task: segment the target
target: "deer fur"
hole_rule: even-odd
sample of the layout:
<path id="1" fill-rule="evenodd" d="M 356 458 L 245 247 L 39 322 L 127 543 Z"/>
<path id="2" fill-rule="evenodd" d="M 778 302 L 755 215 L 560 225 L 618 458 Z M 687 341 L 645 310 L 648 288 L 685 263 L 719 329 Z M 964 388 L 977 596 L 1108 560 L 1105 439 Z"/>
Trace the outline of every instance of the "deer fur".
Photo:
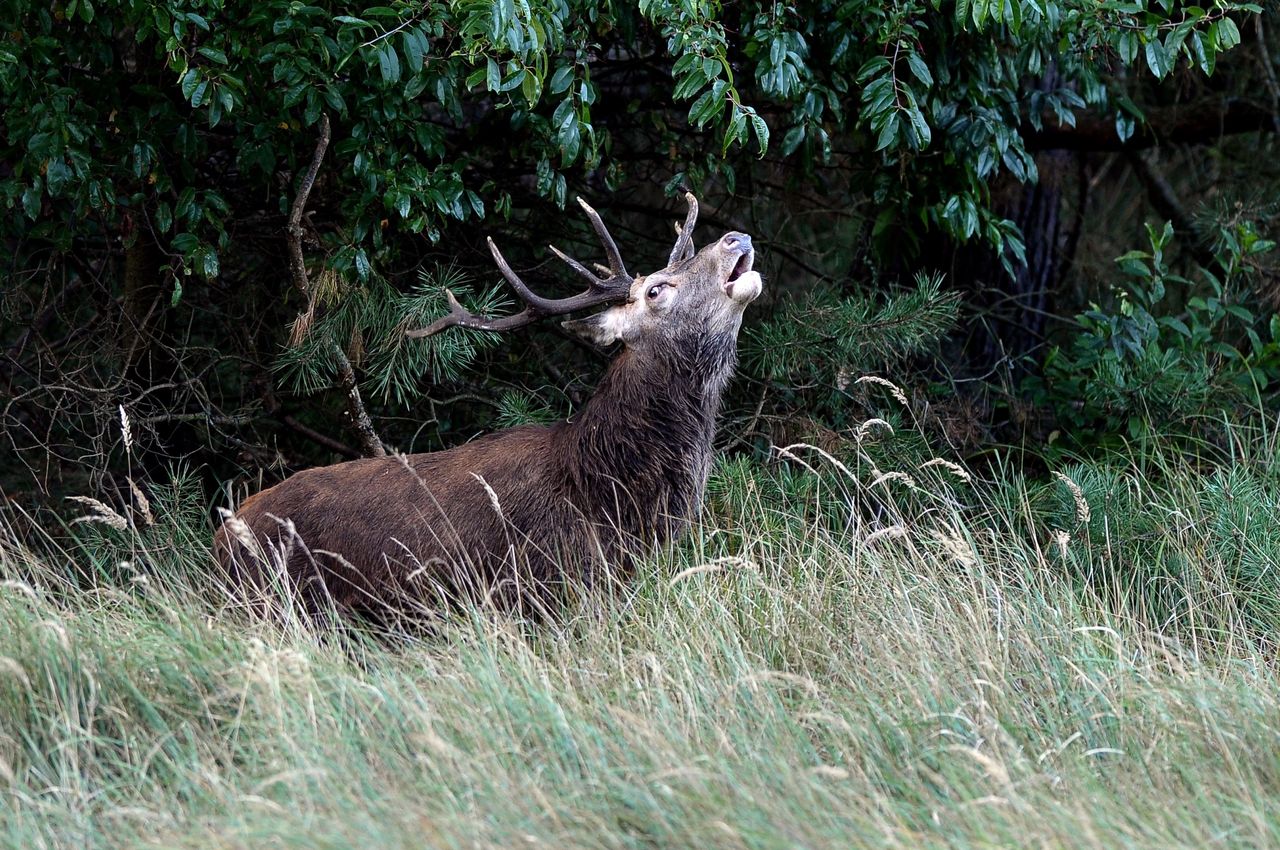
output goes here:
<path id="1" fill-rule="evenodd" d="M 694 255 L 686 235 L 667 268 L 631 281 L 627 301 L 588 318 L 563 323 L 599 344 L 622 343 L 591 399 L 568 420 L 553 425 L 513 427 L 444 451 L 358 460 L 302 471 L 246 500 L 215 536 L 215 552 L 225 569 L 262 587 L 277 570 L 309 611 L 379 611 L 463 596 L 493 600 L 505 608 L 547 602 L 571 585 L 597 586 L 610 568 L 627 573 L 634 557 L 675 538 L 698 514 L 708 476 L 721 395 L 736 366 L 736 340 L 744 308 L 761 291 L 748 236 L 731 232 Z"/>

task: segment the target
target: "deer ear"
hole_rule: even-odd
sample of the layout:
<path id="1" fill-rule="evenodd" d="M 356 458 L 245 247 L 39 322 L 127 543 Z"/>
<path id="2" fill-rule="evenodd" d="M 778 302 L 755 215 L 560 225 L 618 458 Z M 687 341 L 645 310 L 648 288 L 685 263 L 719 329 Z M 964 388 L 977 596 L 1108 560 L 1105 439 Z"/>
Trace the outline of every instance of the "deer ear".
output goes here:
<path id="1" fill-rule="evenodd" d="M 611 308 L 600 313 L 581 319 L 562 321 L 562 327 L 569 331 L 578 335 L 599 346 L 607 346 L 621 339 L 623 335 L 622 321 L 623 317 L 619 308 Z"/>

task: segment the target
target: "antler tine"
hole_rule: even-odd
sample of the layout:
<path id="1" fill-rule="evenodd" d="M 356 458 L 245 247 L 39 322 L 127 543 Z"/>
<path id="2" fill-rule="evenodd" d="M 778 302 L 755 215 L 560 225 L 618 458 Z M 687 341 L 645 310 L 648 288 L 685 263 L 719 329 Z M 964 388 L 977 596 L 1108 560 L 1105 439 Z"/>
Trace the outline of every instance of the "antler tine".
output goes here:
<path id="1" fill-rule="evenodd" d="M 553 244 L 549 244 L 548 247 L 559 259 L 565 263 L 575 272 L 584 278 L 594 288 L 599 288 L 604 284 L 604 280 L 577 260 L 564 252 Z"/>
<path id="2" fill-rule="evenodd" d="M 688 205 L 688 210 L 683 227 L 678 229 L 678 237 L 669 257 L 668 265 L 672 265 L 683 259 L 686 253 L 692 254 L 692 235 L 698 216 L 698 203 L 696 197 L 690 192 L 685 192 L 685 198 Z"/>
<path id="3" fill-rule="evenodd" d="M 408 338 L 421 338 L 428 337 L 454 326 L 482 330 L 498 332 L 514 329 L 529 324 L 538 318 L 538 314 L 530 308 L 509 316 L 497 318 L 473 314 L 460 304 L 450 289 L 445 294 L 451 311 L 424 328 L 405 332 Z"/>
<path id="4" fill-rule="evenodd" d="M 691 239 L 686 242 L 685 247 L 678 259 L 682 260 L 690 258 L 694 256 L 696 251 Z M 677 240 L 679 240 L 683 233 L 683 228 L 680 222 L 673 222 L 674 229 L 677 235 Z"/>
<path id="5" fill-rule="evenodd" d="M 587 215 L 604 247 L 608 259 L 611 276 L 621 278 L 630 278 L 616 243 L 610 234 L 596 210 L 580 197 L 576 199 Z"/>
<path id="6" fill-rule="evenodd" d="M 487 237 L 487 242 L 496 264 L 504 277 L 524 302 L 537 311 L 548 314 L 556 312 L 560 300 L 544 298 L 531 291 L 522 280 L 510 267 L 498 248 L 492 237 Z"/>
<path id="7" fill-rule="evenodd" d="M 605 277 L 601 277 L 554 246 L 550 246 L 552 251 L 591 284 L 588 290 L 575 296 L 559 299 L 547 298 L 534 293 L 512 269 L 491 237 L 487 239 L 491 253 L 500 272 L 526 306 L 520 313 L 504 317 L 492 317 L 473 314 L 460 304 L 451 291 L 445 290 L 450 312 L 424 328 L 405 332 L 411 338 L 428 337 L 453 326 L 490 331 L 505 331 L 521 327 L 544 317 L 567 314 L 590 307 L 617 303 L 628 300 L 633 279 L 626 269 L 616 244 L 596 211 L 579 198 L 579 202 L 587 214 L 603 244 L 609 259 L 609 268 L 600 267 Z"/>

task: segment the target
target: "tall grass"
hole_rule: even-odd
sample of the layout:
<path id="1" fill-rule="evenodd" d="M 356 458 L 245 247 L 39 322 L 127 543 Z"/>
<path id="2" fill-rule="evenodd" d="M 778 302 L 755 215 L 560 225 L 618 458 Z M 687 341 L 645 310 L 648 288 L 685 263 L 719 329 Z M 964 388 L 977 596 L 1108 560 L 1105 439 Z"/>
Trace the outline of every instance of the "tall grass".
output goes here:
<path id="1" fill-rule="evenodd" d="M 49 535 L 10 512 L 0 533 L 0 843 L 15 847 L 353 848 L 1179 847 L 1280 845 L 1280 692 L 1276 653 L 1277 468 L 1273 458 L 1207 464 L 1174 456 L 1132 464 L 1082 464 L 1038 481 L 998 467 L 984 483 L 940 464 L 903 470 L 910 481 L 798 446 L 781 472 L 728 463 L 717 472 L 708 519 L 679 548 L 657 555 L 630 587 L 532 627 L 484 610 L 464 610 L 431 635 L 384 640 L 312 631 L 304 623 L 255 623 L 225 608 L 209 574 L 208 529 L 189 493 L 151 494 L 149 526 L 140 510 L 116 511 L 127 523 L 89 522 Z"/>

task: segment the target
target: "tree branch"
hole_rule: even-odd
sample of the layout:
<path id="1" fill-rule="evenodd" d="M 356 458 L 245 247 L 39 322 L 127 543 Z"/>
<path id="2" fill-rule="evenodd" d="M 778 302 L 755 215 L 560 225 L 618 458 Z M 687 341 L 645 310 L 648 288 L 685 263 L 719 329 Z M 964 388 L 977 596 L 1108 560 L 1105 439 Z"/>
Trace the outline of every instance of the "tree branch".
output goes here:
<path id="1" fill-rule="evenodd" d="M 1166 144 L 1211 144 L 1226 136 L 1261 131 L 1275 131 L 1275 117 L 1272 112 L 1251 102 L 1240 100 L 1224 100 L 1149 111 L 1146 122 L 1136 127 L 1133 136 L 1122 141 L 1116 132 L 1114 119 L 1095 115 L 1079 116 L 1075 127 L 1045 123 L 1044 129 L 1030 131 L 1024 135 L 1026 148 L 1031 151 L 1055 150 L 1104 151 L 1125 151 L 1146 149 Z"/>
<path id="2" fill-rule="evenodd" d="M 311 163 L 298 188 L 298 193 L 292 206 L 286 229 L 290 271 L 294 285 L 309 303 L 312 297 L 302 249 L 302 230 L 301 223 L 306 204 L 331 138 L 331 129 L 329 120 L 327 115 L 322 114 L 320 120 L 320 134 Z"/>
<path id="3" fill-rule="evenodd" d="M 281 414 L 278 418 L 281 423 L 302 436 L 343 456 L 352 459 L 360 457 L 360 453 L 345 444 L 311 428 L 288 414 Z"/>
<path id="4" fill-rule="evenodd" d="M 353 429 L 359 438 L 366 457 L 384 457 L 386 453 L 384 446 L 378 436 L 361 398 L 353 367 L 346 355 L 336 341 L 331 341 L 331 350 L 338 363 L 338 371 L 339 383 L 346 395 L 348 411 Z"/>
<path id="5" fill-rule="evenodd" d="M 1137 152 L 1130 152 L 1128 160 L 1147 191 L 1148 199 L 1159 214 L 1172 223 L 1175 230 L 1185 239 L 1189 251 L 1197 263 L 1208 270 L 1218 266 L 1212 253 L 1206 246 L 1204 240 L 1192 217 L 1186 210 L 1169 181 L 1145 156 Z"/>
<path id="6" fill-rule="evenodd" d="M 294 287 L 304 296 L 306 307 L 295 322 L 294 333 L 295 341 L 306 333 L 315 317 L 315 301 L 308 279 L 302 247 L 302 221 L 307 201 L 331 138 L 331 130 L 328 116 L 322 114 L 320 121 L 320 134 L 311 163 L 301 182 L 291 210 L 286 229 L 290 271 Z M 352 364 L 340 345 L 335 341 L 329 346 L 337 364 L 339 383 L 345 394 L 350 423 L 360 441 L 365 456 L 382 457 L 386 455 L 385 449 L 375 430 L 361 397 Z"/>

